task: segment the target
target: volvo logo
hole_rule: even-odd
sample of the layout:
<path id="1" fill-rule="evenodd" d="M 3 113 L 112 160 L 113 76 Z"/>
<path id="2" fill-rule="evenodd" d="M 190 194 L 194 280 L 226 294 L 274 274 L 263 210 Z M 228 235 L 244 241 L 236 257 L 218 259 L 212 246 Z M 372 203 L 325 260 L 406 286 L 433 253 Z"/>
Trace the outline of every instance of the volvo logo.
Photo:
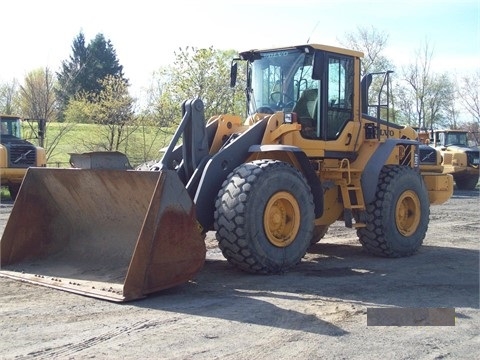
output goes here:
<path id="1" fill-rule="evenodd" d="M 27 156 L 33 151 L 31 150 L 28 151 L 20 155 L 17 159 L 12 162 L 16 164 L 22 160 L 27 160 Z"/>

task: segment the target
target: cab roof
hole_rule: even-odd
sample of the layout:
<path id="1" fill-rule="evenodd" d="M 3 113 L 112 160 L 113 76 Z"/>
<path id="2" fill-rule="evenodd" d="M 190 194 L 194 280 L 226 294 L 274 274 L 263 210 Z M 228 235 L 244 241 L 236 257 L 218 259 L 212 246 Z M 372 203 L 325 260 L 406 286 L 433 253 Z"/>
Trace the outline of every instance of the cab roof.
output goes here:
<path id="1" fill-rule="evenodd" d="M 307 52 L 317 50 L 321 50 L 334 53 L 350 56 L 361 58 L 364 56 L 363 52 L 342 48 L 328 45 L 318 44 L 306 44 L 302 45 L 298 45 L 281 47 L 268 48 L 260 49 L 253 49 L 248 51 L 240 52 L 240 56 L 245 59 L 251 58 L 253 54 L 257 53 L 275 51 L 289 50 L 298 49 L 303 49 Z"/>
<path id="2" fill-rule="evenodd" d="M 13 115 L 0 114 L 0 118 L 7 119 L 21 119 L 21 117 Z"/>

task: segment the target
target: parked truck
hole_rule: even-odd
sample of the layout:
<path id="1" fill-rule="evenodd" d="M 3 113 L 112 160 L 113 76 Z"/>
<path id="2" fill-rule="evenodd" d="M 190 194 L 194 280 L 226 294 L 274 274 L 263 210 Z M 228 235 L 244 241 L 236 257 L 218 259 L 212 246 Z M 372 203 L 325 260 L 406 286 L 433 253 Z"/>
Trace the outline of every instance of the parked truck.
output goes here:
<path id="1" fill-rule="evenodd" d="M 30 142 L 22 137 L 22 118 L 17 116 L 9 115 L 0 115 L 0 174 L 1 186 L 8 187 L 11 198 L 15 201 L 20 186 L 29 167 L 46 167 L 46 156 L 45 149 Z M 43 122 L 39 122 L 40 126 L 40 131 L 44 131 L 42 127 Z"/>
<path id="2" fill-rule="evenodd" d="M 192 280 L 204 264 L 206 253 L 204 238 L 207 232 L 214 231 L 223 255 L 232 266 L 253 274 L 278 274 L 289 270 L 301 261 L 311 245 L 319 240 L 331 224 L 341 220 L 347 227 L 356 229 L 359 240 L 366 251 L 376 256 L 399 257 L 413 255 L 422 244 L 427 233 L 431 205 L 442 204 L 452 196 L 453 177 L 442 172 L 438 150 L 426 146 L 421 154 L 417 131 L 368 114 L 372 73 L 360 79 L 360 63 L 363 53 L 325 45 L 307 44 L 295 46 L 241 52 L 232 62 L 230 86 L 236 86 L 239 65 L 245 67 L 246 81 L 246 115 L 221 114 L 206 120 L 203 101 L 197 97 L 182 102 L 182 119 L 161 160 L 144 170 L 107 169 L 103 168 L 51 169 L 33 168 L 28 171 L 1 240 L 1 275 L 80 294 L 119 302 L 131 300 Z M 388 101 L 378 105 L 380 110 L 389 108 Z"/>
<path id="3" fill-rule="evenodd" d="M 445 173 L 452 174 L 457 188 L 461 190 L 473 190 L 478 183 L 480 171 L 479 166 L 480 162 L 480 153 L 478 143 L 471 145 L 468 138 L 469 132 L 461 129 L 432 130 L 430 144 L 434 147 L 440 150 L 442 158 L 442 163 Z"/>

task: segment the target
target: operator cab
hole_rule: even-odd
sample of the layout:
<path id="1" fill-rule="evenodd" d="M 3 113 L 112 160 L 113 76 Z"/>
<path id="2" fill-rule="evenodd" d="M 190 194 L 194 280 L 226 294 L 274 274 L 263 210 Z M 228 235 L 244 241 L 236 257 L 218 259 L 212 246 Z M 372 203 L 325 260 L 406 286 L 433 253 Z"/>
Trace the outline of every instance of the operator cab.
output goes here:
<path id="1" fill-rule="evenodd" d="M 272 114 L 278 111 L 292 114 L 293 120 L 286 116 L 287 121 L 296 121 L 302 125 L 301 135 L 306 139 L 329 140 L 335 140 L 347 122 L 353 120 L 354 108 L 354 99 L 355 59 L 363 55 L 358 52 L 320 45 L 305 45 L 296 47 L 270 50 L 252 51 L 240 53 L 240 60 L 247 60 L 247 84 L 246 88 L 247 102 L 247 115 L 258 113 Z M 232 72 L 233 78 L 236 74 L 236 69 Z M 235 85 L 235 78 L 231 83 Z"/>
<path id="2" fill-rule="evenodd" d="M 467 136 L 467 132 L 453 131 L 446 131 L 444 132 L 436 132 L 435 135 L 436 136 L 435 143 L 445 148 L 451 146 L 469 147 Z"/>
<path id="3" fill-rule="evenodd" d="M 21 139 L 21 121 L 19 117 L 12 116 L 6 115 L 0 115 L 0 136 L 6 138 L 10 138 L 10 139 L 14 138 Z"/>

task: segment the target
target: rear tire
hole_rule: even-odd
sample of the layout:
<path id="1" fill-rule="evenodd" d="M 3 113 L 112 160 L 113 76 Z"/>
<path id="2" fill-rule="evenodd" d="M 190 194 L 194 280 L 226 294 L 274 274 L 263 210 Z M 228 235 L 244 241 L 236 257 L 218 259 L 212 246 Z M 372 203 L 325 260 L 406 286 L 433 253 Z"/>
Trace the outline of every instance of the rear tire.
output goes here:
<path id="1" fill-rule="evenodd" d="M 310 244 L 314 225 L 314 205 L 310 188 L 305 178 L 296 168 L 284 162 L 273 160 L 257 160 L 239 166 L 231 173 L 223 184 L 215 203 L 214 225 L 219 246 L 225 258 L 233 265 L 247 272 L 264 274 L 284 272 L 300 262 Z"/>
<path id="2" fill-rule="evenodd" d="M 326 234 L 327 234 L 329 227 L 328 225 L 318 225 L 314 227 L 314 229 L 313 234 L 310 243 L 312 245 L 317 243 L 322 239 L 323 239 Z"/>
<path id="3" fill-rule="evenodd" d="M 462 176 L 456 175 L 454 173 L 453 177 L 456 185 L 459 190 L 474 190 L 479 180 L 479 175 L 466 175 Z"/>
<path id="4" fill-rule="evenodd" d="M 389 165 L 384 166 L 380 174 L 374 201 L 366 206 L 366 227 L 357 229 L 357 234 L 362 245 L 369 252 L 375 255 L 386 257 L 401 257 L 413 254 L 422 244 L 428 228 L 430 205 L 427 191 L 421 176 L 417 171 L 409 167 Z"/>
<path id="5" fill-rule="evenodd" d="M 8 186 L 9 191 L 11 200 L 14 201 L 15 201 L 16 198 L 20 188 L 20 184 L 13 184 Z"/>

